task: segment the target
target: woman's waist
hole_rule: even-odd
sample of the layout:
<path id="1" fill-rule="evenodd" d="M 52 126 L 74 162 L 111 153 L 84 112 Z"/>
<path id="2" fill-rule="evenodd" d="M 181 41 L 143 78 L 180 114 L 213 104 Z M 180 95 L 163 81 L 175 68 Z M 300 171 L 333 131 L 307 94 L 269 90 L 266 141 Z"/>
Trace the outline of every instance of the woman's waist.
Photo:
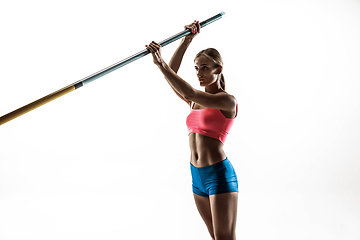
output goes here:
<path id="1" fill-rule="evenodd" d="M 189 137 L 189 141 L 191 153 L 191 163 L 197 167 L 201 167 L 214 164 L 218 162 L 222 161 L 227 157 L 223 149 L 223 143 L 216 139 L 201 135 L 196 133 L 192 133 Z"/>
<path id="2" fill-rule="evenodd" d="M 196 167 L 202 167 L 215 164 L 222 161 L 226 159 L 226 155 L 224 151 L 222 150 L 215 150 L 213 149 L 209 150 L 205 149 L 201 150 L 192 150 L 191 153 L 191 164 Z"/>

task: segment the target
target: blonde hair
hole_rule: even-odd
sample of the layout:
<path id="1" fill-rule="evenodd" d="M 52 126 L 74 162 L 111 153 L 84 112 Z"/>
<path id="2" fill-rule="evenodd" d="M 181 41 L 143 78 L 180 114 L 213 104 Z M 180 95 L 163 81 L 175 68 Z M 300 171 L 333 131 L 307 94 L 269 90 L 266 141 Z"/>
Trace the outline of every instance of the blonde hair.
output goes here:
<path id="1" fill-rule="evenodd" d="M 216 65 L 216 67 L 219 67 L 223 68 L 223 63 L 222 58 L 220 54 L 216 49 L 212 48 L 208 48 L 206 49 L 201 51 L 196 55 L 195 59 L 203 55 L 204 56 L 212 60 Z M 226 87 L 223 73 L 221 73 L 220 76 L 220 84 L 221 88 L 225 91 L 225 87 Z"/>

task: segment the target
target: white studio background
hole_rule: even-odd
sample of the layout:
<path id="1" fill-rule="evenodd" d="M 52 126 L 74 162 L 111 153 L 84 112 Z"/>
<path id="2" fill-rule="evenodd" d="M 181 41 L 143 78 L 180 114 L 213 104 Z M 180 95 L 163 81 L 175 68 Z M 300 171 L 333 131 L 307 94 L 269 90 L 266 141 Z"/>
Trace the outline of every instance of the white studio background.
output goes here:
<path id="1" fill-rule="evenodd" d="M 79 80 L 140 51 L 152 40 L 161 41 L 183 30 L 183 26 L 195 20 L 203 20 L 224 11 L 224 18 L 202 29 L 185 55 L 179 75 L 199 90 L 192 59 L 198 51 L 210 47 L 216 47 L 222 55 L 228 92 L 236 96 L 239 103 L 239 115 L 224 147 L 237 172 L 240 186 L 237 231 L 237 239 L 300 239 L 355 240 L 360 238 L 360 93 L 360 0 L 309 0 L 177 1 L 48 1 L 2 1 L 0 7 L 1 36 L 0 44 L 0 116 Z M 146 56 L 79 89 L 5 124 L 0 127 L 0 240 L 37 239 L 209 239 L 205 225 L 198 214 L 192 196 L 189 163 L 190 156 L 185 121 L 189 109 L 172 91 L 150 57 Z M 164 47 L 163 56 L 168 62 L 180 41 Z"/>

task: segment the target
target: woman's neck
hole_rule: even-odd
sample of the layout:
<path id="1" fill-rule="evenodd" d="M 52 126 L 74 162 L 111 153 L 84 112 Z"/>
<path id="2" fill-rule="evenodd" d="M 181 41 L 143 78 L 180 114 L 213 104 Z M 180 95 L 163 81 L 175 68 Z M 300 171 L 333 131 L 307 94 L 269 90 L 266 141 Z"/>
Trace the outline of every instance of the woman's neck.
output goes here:
<path id="1" fill-rule="evenodd" d="M 219 81 L 216 81 L 216 82 L 212 84 L 205 87 L 205 92 L 209 93 L 214 94 L 221 92 L 225 92 L 224 91 L 221 87 Z"/>

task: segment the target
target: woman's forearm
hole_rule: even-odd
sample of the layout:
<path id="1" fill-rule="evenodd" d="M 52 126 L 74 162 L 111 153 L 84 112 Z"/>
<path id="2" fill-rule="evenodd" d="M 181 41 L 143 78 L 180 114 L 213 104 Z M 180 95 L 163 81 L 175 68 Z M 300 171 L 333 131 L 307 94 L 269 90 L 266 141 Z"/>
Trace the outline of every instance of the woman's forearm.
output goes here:
<path id="1" fill-rule="evenodd" d="M 187 100 L 194 92 L 194 91 L 193 87 L 177 75 L 175 71 L 168 65 L 164 62 L 163 64 L 159 65 L 158 66 L 160 70 L 171 87 L 183 97 Z"/>
<path id="2" fill-rule="evenodd" d="M 180 44 L 179 46 L 174 53 L 169 63 L 169 67 L 176 73 L 178 72 L 178 68 L 179 69 L 184 55 L 186 51 L 192 40 L 193 39 L 187 38 L 186 37 L 182 39 Z"/>

